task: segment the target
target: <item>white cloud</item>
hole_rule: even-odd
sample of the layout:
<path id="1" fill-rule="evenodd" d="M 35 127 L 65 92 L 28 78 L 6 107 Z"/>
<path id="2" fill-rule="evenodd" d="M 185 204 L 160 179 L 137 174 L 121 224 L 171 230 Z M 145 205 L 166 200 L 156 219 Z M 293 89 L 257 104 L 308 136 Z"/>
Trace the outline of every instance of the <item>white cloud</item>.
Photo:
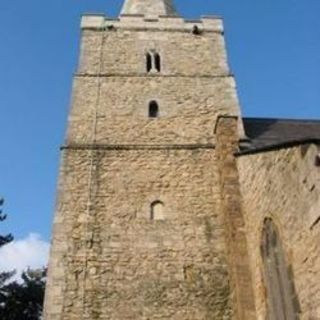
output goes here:
<path id="1" fill-rule="evenodd" d="M 17 277 L 25 270 L 29 268 L 35 269 L 36 268 L 40 268 L 46 266 L 48 262 L 49 250 L 49 243 L 42 240 L 40 234 L 31 233 L 24 239 L 16 240 L 0 248 L 0 271 L 6 271 L 17 270 Z"/>

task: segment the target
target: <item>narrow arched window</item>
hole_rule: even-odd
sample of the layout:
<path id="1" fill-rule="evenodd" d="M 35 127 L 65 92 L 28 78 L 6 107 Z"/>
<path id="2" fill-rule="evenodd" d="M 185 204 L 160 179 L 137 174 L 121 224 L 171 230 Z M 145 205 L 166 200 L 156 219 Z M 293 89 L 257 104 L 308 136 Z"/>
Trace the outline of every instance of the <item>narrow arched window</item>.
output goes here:
<path id="1" fill-rule="evenodd" d="M 152 70 L 153 64 L 153 58 L 151 54 L 151 53 L 148 52 L 146 55 L 146 66 L 147 72 L 150 72 Z"/>
<path id="2" fill-rule="evenodd" d="M 159 115 L 159 107 L 157 102 L 155 101 L 151 101 L 149 104 L 149 118 L 157 118 Z"/>
<path id="3" fill-rule="evenodd" d="M 150 219 L 153 220 L 164 220 L 164 204 L 160 201 L 155 201 L 151 204 L 150 211 Z"/>
<path id="4" fill-rule="evenodd" d="M 154 53 L 154 57 L 155 67 L 156 71 L 159 72 L 161 71 L 161 58 L 159 54 L 158 53 Z"/>
<path id="5" fill-rule="evenodd" d="M 267 291 L 268 315 L 267 319 L 274 320 L 284 320 L 289 319 L 295 320 L 299 319 L 299 314 L 300 308 L 297 296 L 295 290 L 293 275 L 291 268 L 287 264 L 287 263 L 279 235 L 278 230 L 271 219 L 265 219 L 262 239 L 261 252 L 263 260 L 265 279 Z"/>
<path id="6" fill-rule="evenodd" d="M 146 53 L 146 69 L 148 73 L 153 72 L 160 72 L 161 70 L 161 59 L 160 54 L 153 50 Z"/>

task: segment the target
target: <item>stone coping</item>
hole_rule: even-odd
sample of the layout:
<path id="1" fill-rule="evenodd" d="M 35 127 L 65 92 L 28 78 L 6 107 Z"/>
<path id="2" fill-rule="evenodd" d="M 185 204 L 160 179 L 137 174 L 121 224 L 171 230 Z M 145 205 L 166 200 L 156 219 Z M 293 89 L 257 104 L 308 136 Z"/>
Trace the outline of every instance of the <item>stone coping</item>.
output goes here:
<path id="1" fill-rule="evenodd" d="M 138 29 L 177 31 L 191 32 L 196 25 L 201 32 L 214 32 L 223 33 L 223 23 L 221 17 L 211 16 L 202 16 L 201 19 L 193 20 L 195 19 L 184 19 L 178 16 L 155 16 L 133 15 L 120 15 L 119 18 L 111 19 L 102 14 L 83 14 L 81 21 L 81 29 L 107 30 L 126 29 L 134 30 Z"/>

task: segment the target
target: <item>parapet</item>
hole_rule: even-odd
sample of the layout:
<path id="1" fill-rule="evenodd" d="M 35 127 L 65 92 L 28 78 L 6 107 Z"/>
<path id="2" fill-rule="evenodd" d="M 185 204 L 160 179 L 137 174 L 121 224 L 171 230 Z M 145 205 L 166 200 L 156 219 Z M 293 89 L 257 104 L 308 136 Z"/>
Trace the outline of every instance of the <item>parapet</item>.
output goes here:
<path id="1" fill-rule="evenodd" d="M 120 17 L 116 19 L 111 19 L 102 14 L 86 14 L 82 16 L 81 27 L 82 31 L 87 29 L 91 30 L 120 29 L 141 30 L 170 31 L 191 32 L 196 29 L 199 32 L 210 32 L 223 33 L 223 23 L 221 18 L 216 16 L 202 16 L 201 19 L 193 20 L 184 19 L 178 16 L 157 16 L 153 17 L 141 15 L 120 15 Z"/>

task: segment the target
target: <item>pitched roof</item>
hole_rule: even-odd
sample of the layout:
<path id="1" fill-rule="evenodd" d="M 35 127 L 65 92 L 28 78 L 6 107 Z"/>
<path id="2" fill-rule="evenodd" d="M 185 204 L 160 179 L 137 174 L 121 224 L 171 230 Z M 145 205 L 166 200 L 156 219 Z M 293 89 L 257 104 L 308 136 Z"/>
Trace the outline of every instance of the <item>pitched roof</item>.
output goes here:
<path id="1" fill-rule="evenodd" d="M 304 120 L 282 119 L 254 118 L 243 118 L 244 127 L 247 138 L 248 136 L 248 141 L 241 143 L 240 146 L 242 152 L 254 152 L 277 148 L 287 145 L 297 144 L 309 142 L 320 142 L 320 120 Z"/>

